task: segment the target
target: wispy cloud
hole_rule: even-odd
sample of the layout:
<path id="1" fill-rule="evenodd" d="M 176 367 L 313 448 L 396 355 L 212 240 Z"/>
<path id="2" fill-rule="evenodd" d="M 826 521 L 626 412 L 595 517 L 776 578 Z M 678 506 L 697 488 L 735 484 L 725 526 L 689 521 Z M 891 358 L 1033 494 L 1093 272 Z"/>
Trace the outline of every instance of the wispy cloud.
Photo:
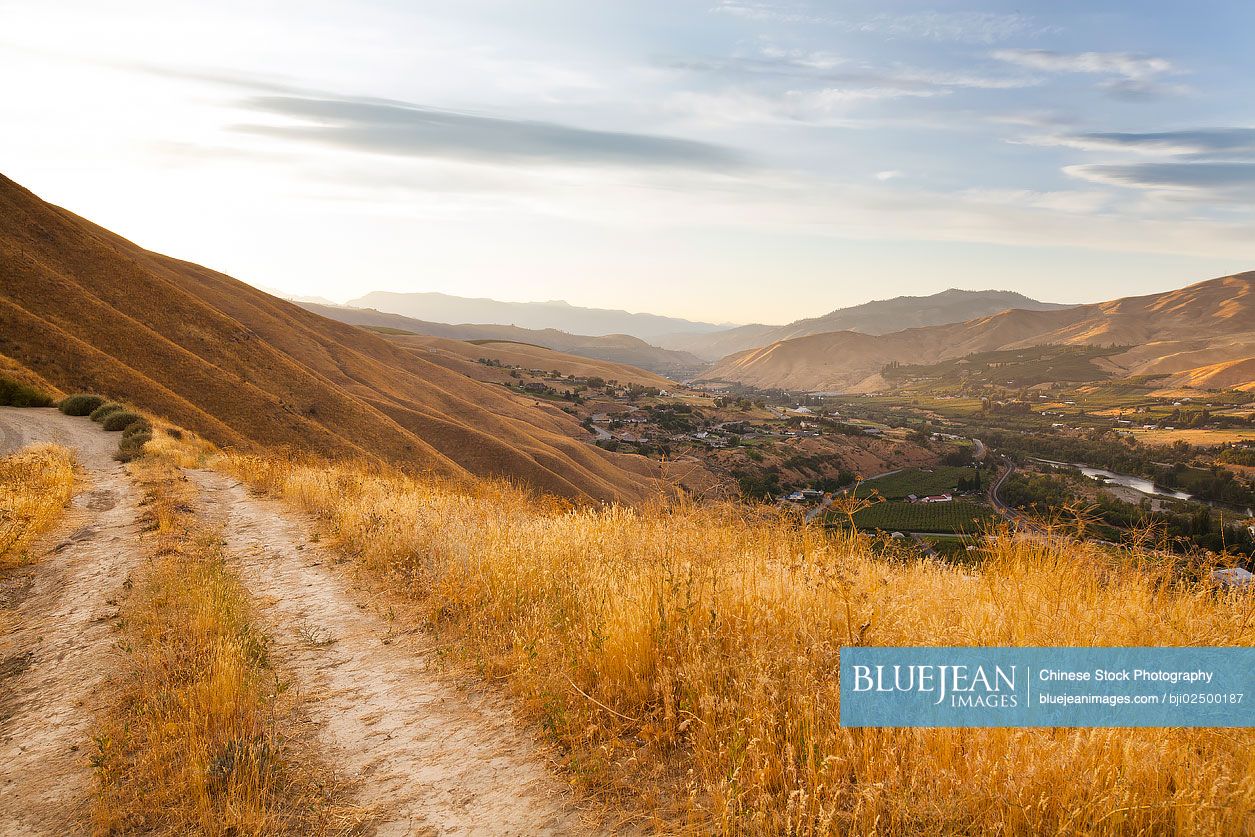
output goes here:
<path id="1" fill-rule="evenodd" d="M 1020 67 L 1044 72 L 1086 74 L 1106 77 L 1099 86 L 1108 94 L 1120 98 L 1133 99 L 1185 92 L 1184 86 L 1163 81 L 1164 76 L 1180 72 L 1170 60 L 1161 57 L 1141 55 L 1123 52 L 1088 52 L 1068 53 L 1039 49 L 999 49 L 990 54 L 993 58 Z"/>
<path id="2" fill-rule="evenodd" d="M 784 121 L 829 124 L 835 119 L 846 122 L 846 110 L 854 103 L 896 99 L 945 97 L 958 90 L 1002 90 L 1029 87 L 1040 83 L 1040 79 L 1028 76 L 922 68 L 899 63 L 880 65 L 847 59 L 833 52 L 778 48 L 768 45 L 751 54 L 714 59 L 673 60 L 666 64 L 671 69 L 699 75 L 721 87 L 716 90 L 681 91 L 673 95 L 667 103 L 713 121 L 733 123 Z"/>
<path id="3" fill-rule="evenodd" d="M 1096 52 L 1064 53 L 1038 49 L 1003 49 L 992 52 L 992 56 L 999 60 L 1040 71 L 1119 75 L 1132 79 L 1140 79 L 1168 72 L 1174 69 L 1172 63 L 1166 59 L 1150 56 L 1141 56 L 1120 52 Z"/>
<path id="4" fill-rule="evenodd" d="M 812 125 L 855 127 L 859 122 L 846 114 L 856 103 L 909 97 L 924 98 L 946 95 L 947 91 L 935 88 L 892 86 L 850 86 L 776 92 L 764 92 L 741 88 L 735 88 L 712 92 L 689 91 L 673 94 L 665 103 L 674 112 L 701 122 L 715 125 L 793 123 Z"/>
<path id="5" fill-rule="evenodd" d="M 882 13 L 858 20 L 846 20 L 842 25 L 848 29 L 879 33 L 890 37 L 978 43 L 994 43 L 1020 36 L 1041 34 L 1057 31 L 1056 27 L 1044 26 L 1031 17 L 1020 14 L 1009 14 L 970 12 L 922 12 L 903 14 Z"/>
<path id="6" fill-rule="evenodd" d="M 785 78 L 850 89 L 858 87 L 903 89 L 933 91 L 949 88 L 994 89 L 1016 89 L 1040 84 L 1040 79 L 1029 76 L 1009 76 L 1003 73 L 960 72 L 911 66 L 899 63 L 879 66 L 864 62 L 850 61 L 830 52 L 787 51 L 768 47 L 754 55 L 715 59 L 675 60 L 668 63 L 669 68 L 707 74 L 730 80 Z"/>
<path id="7" fill-rule="evenodd" d="M 763 0 L 720 0 L 714 8 L 717 12 L 750 20 L 783 23 L 823 24 L 846 31 L 872 33 L 891 38 L 992 44 L 1020 36 L 1028 36 L 1057 31 L 1057 27 L 1043 25 L 1034 18 L 1016 13 L 948 12 L 880 13 L 861 17 L 835 16 L 811 4 L 795 2 L 767 2 Z"/>
<path id="8" fill-rule="evenodd" d="M 405 102 L 349 97 L 258 96 L 246 100 L 241 104 L 250 110 L 297 120 L 287 124 L 257 124 L 236 126 L 241 132 L 317 143 L 355 151 L 411 157 L 443 158 L 502 163 L 549 163 L 567 165 L 617 165 L 711 169 L 732 169 L 747 165 L 742 155 L 725 146 L 668 136 L 589 129 L 551 122 L 524 120 L 443 110 Z"/>
<path id="9" fill-rule="evenodd" d="M 1255 159 L 1255 128 L 1232 128 L 1203 128 L 1156 132 L 1090 132 L 1055 135 L 1037 138 L 1031 142 L 1041 145 L 1055 145 L 1093 151 L 1111 151 L 1199 158 Z"/>
<path id="10" fill-rule="evenodd" d="M 1078 132 L 1049 134 L 1018 140 L 1025 144 L 1071 148 L 1106 156 L 1109 160 L 1065 166 L 1063 171 L 1074 178 L 1107 185 L 1166 193 L 1182 193 L 1229 202 L 1255 197 L 1255 128 L 1235 127 L 1209 127 L 1155 132 Z M 1113 155 L 1142 158 L 1134 162 L 1110 161 Z M 1147 162 L 1146 157 L 1166 158 Z"/>
<path id="11" fill-rule="evenodd" d="M 1170 162 L 1145 162 L 1126 164 L 1085 164 L 1066 167 L 1064 171 L 1074 177 L 1088 181 L 1147 190 L 1198 192 L 1211 197 L 1227 197 L 1231 199 L 1255 199 L 1255 162 L 1218 162 L 1196 163 Z"/>

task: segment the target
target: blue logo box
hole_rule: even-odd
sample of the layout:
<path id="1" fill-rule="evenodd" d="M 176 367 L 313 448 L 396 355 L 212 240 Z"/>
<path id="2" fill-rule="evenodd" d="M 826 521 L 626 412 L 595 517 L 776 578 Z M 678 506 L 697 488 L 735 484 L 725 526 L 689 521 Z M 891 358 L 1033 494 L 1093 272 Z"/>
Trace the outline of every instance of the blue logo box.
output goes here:
<path id="1" fill-rule="evenodd" d="M 847 727 L 1255 727 L 1255 647 L 842 647 L 840 657 L 840 725 Z"/>

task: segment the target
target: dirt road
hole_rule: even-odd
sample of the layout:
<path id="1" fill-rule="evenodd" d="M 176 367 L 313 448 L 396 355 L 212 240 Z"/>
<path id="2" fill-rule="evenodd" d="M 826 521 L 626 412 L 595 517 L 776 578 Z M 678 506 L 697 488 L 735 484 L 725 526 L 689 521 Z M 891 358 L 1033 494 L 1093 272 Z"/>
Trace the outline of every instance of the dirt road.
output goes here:
<path id="1" fill-rule="evenodd" d="M 276 643 L 275 648 L 319 725 L 324 759 L 357 788 L 358 803 L 372 810 L 378 835 L 548 835 L 588 833 L 562 782 L 550 771 L 543 749 L 521 731 L 500 699 L 467 693 L 429 670 L 427 650 L 415 636 L 398 631 L 334 565 L 335 556 L 306 540 L 304 523 L 275 502 L 259 499 L 219 473 L 188 472 L 200 491 L 199 512 L 205 523 L 223 528 L 227 546 Z M 75 450 L 86 482 L 61 524 L 35 547 L 38 560 L 0 580 L 0 602 L 12 609 L 14 629 L 0 641 L 0 836 L 89 834 L 91 729 L 103 679 L 117 664 L 112 625 L 124 583 L 141 555 L 136 488 L 112 455 L 118 438 L 86 419 L 66 417 L 54 410 L 0 408 L 0 455 L 34 443 L 57 443 Z"/>
<path id="2" fill-rule="evenodd" d="M 0 408 L 0 455 L 32 443 L 57 443 L 74 449 L 87 480 L 60 525 L 34 546 L 36 560 L 0 579 L 0 599 L 5 607 L 14 609 L 14 629 L 0 640 L 0 835 L 66 835 L 89 833 L 87 818 L 92 779 L 89 763 L 90 731 L 102 681 L 115 662 L 113 619 L 123 584 L 139 556 L 136 493 L 122 466 L 111 459 L 118 439 L 87 419 L 67 417 L 52 409 Z"/>
<path id="3" fill-rule="evenodd" d="M 363 591 L 354 589 L 344 573 L 333 568 L 336 556 L 306 539 L 305 526 L 277 502 L 255 497 L 227 477 L 208 471 L 190 471 L 189 476 L 200 488 L 205 521 L 224 529 L 229 552 L 240 560 L 241 577 L 261 605 L 277 650 L 309 699 L 310 711 L 323 730 L 323 751 L 359 788 L 359 802 L 375 810 L 379 835 L 545 835 L 586 833 L 563 788 L 547 768 L 540 750 L 513 722 L 507 710 L 495 700 L 456 689 L 428 670 L 427 652 L 416 637 L 395 630 L 394 625 L 372 609 Z"/>

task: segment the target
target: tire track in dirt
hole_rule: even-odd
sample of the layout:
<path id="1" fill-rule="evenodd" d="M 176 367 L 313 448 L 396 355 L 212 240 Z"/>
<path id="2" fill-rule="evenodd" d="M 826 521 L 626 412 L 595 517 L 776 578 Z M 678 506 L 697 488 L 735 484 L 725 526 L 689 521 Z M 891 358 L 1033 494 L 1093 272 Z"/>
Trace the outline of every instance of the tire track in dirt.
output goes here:
<path id="1" fill-rule="evenodd" d="M 112 624 L 125 580 L 140 556 L 136 491 L 121 465 L 111 460 L 118 440 L 86 419 L 67 417 L 54 410 L 0 408 L 1 455 L 28 444 L 53 443 L 73 448 L 89 483 L 75 498 L 60 525 L 33 546 L 34 563 L 11 572 L 2 581 L 15 617 L 13 630 L 0 639 L 0 836 L 89 834 L 89 810 L 93 781 L 87 752 L 95 711 L 101 702 L 100 686 L 117 658 Z"/>
<path id="2" fill-rule="evenodd" d="M 309 710 L 320 726 L 325 754 L 360 788 L 359 803 L 373 809 L 379 835 L 558 835 L 587 833 L 560 782 L 549 773 L 538 747 L 516 727 L 507 709 L 491 698 L 464 694 L 428 671 L 424 651 L 391 634 L 389 624 L 352 593 L 342 573 L 333 569 L 333 554 L 307 541 L 304 527 L 277 501 L 255 498 L 242 486 L 222 475 L 205 471 L 187 472 L 200 489 L 202 510 L 209 523 L 223 527 L 229 552 L 239 559 L 241 576 L 259 603 L 277 650 L 308 698 Z"/>

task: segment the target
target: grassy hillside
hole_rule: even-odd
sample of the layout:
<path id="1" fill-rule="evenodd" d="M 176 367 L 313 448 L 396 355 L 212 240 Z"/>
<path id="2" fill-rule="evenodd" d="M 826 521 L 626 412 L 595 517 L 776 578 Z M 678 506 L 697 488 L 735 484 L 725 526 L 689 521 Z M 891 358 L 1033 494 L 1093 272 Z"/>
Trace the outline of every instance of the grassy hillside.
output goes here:
<path id="1" fill-rule="evenodd" d="M 936 389 L 950 389 L 964 385 L 980 386 L 985 384 L 1017 388 L 1052 382 L 1075 383 L 1105 380 L 1112 377 L 1112 372 L 1097 365 L 1105 358 L 1123 352 L 1123 347 L 1101 348 L 1086 346 L 1043 346 L 981 353 L 931 364 L 896 364 L 882 371 L 883 378 L 896 390 L 904 388 L 925 390 Z"/>
<path id="2" fill-rule="evenodd" d="M 295 446 L 333 456 L 365 456 L 397 462 L 441 476 L 488 475 L 522 479 L 542 489 L 570 497 L 642 499 L 657 492 L 657 468 L 641 458 L 609 454 L 581 441 L 586 434 L 561 410 L 540 408 L 460 375 L 359 328 L 328 320 L 207 268 L 152 253 L 41 200 L 8 179 L 0 178 L 0 353 L 59 389 L 100 391 L 167 418 L 225 446 Z"/>
<path id="3" fill-rule="evenodd" d="M 524 369 L 539 369 L 579 377 L 599 377 L 607 381 L 614 380 L 622 384 L 633 383 L 648 387 L 667 389 L 675 386 L 675 382 L 661 376 L 629 365 L 577 356 L 539 346 L 511 341 L 486 340 L 464 341 L 410 334 L 388 335 L 395 344 L 420 353 L 443 364 L 451 360 L 450 368 L 462 370 L 466 363 L 475 363 L 482 358 L 494 360 L 506 365 L 518 366 Z"/>
<path id="4" fill-rule="evenodd" d="M 628 365 L 677 380 L 685 380 L 701 372 L 708 364 L 690 353 L 659 348 L 633 336 L 622 334 L 591 336 L 566 332 L 555 329 L 532 329 L 503 324 L 452 324 L 432 322 L 378 310 L 306 303 L 299 303 L 306 309 L 331 319 L 375 329 L 388 329 L 387 333 L 406 333 L 468 341 L 505 341 L 543 347 L 581 357 Z"/>
<path id="5" fill-rule="evenodd" d="M 723 834 L 1241 834 L 1255 809 L 1255 729 L 843 729 L 838 725 L 839 648 L 850 645 L 1251 645 L 1255 627 L 1237 592 L 1219 596 L 1151 555 L 1113 556 L 1098 547 L 1064 540 L 993 540 L 964 568 L 875 552 L 867 537 L 799 525 L 769 511 L 720 506 L 568 511 L 486 481 L 470 490 L 363 468 L 233 456 L 220 465 L 235 476 L 313 514 L 322 534 L 404 597 L 454 661 L 510 688 L 522 713 L 562 747 L 572 780 L 600 798 L 637 811 L 645 824 Z"/>

